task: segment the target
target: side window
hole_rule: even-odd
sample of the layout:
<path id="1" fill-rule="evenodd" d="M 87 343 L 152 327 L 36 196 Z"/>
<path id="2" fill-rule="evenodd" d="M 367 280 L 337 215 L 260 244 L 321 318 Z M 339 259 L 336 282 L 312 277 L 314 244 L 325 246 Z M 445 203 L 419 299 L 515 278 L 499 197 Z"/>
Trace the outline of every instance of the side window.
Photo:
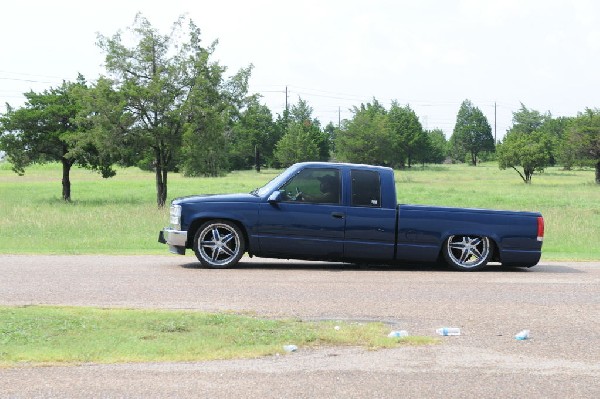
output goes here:
<path id="1" fill-rule="evenodd" d="M 288 202 L 296 202 L 334 204 L 340 204 L 340 177 L 339 170 L 328 168 L 308 168 L 302 170 L 283 185 L 280 189 L 283 195 L 283 201 Z"/>
<path id="2" fill-rule="evenodd" d="M 351 205 L 354 206 L 381 207 L 381 202 L 380 177 L 378 172 L 366 170 L 352 170 L 351 172 L 352 188 L 351 186 L 352 194 Z"/>

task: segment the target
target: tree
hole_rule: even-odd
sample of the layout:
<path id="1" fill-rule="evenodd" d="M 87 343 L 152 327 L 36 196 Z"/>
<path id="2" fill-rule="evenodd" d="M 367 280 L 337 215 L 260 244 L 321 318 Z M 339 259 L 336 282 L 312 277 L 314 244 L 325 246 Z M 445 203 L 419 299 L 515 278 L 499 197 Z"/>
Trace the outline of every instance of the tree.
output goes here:
<path id="1" fill-rule="evenodd" d="M 441 129 L 435 129 L 430 131 L 426 131 L 427 141 L 428 143 L 426 147 L 427 151 L 421 155 L 422 159 L 420 160 L 424 163 L 434 163 L 438 164 L 444 162 L 446 156 L 448 143 L 446 137 L 444 133 Z"/>
<path id="2" fill-rule="evenodd" d="M 325 127 L 322 132 L 326 135 L 329 145 L 329 149 L 331 153 L 335 152 L 335 139 L 338 129 L 339 128 L 336 128 L 332 122 L 329 122 Z"/>
<path id="3" fill-rule="evenodd" d="M 126 103 L 122 92 L 114 90 L 112 81 L 101 76 L 92 87 L 78 86 L 74 87 L 74 93 L 79 98 L 82 107 L 75 121 L 79 125 L 86 130 L 86 134 L 80 138 L 80 142 L 87 141 L 97 148 L 104 164 L 111 165 L 115 162 L 125 166 L 133 163 L 138 157 L 137 145 L 131 142 L 131 138 L 126 134 L 134 122 L 133 116 L 125 111 Z M 120 141 L 115 140 L 116 137 L 123 137 Z"/>
<path id="4" fill-rule="evenodd" d="M 382 165 L 390 165 L 394 159 L 393 142 L 393 138 L 387 123 L 387 112 L 383 106 L 374 98 L 372 103 L 363 104 L 359 107 L 353 107 L 352 111 L 353 115 L 352 119 L 343 123 L 337 134 L 335 139 L 336 157 L 342 161 Z"/>
<path id="5" fill-rule="evenodd" d="M 578 156 L 583 159 L 590 161 L 594 165 L 595 171 L 595 182 L 600 185 L 600 109 L 588 109 L 583 113 L 579 113 L 569 130 L 567 136 L 567 140 Z"/>
<path id="6" fill-rule="evenodd" d="M 23 176 L 26 167 L 33 163 L 58 162 L 62 163 L 62 198 L 66 201 L 71 201 L 71 186 L 70 173 L 72 166 L 76 164 L 97 170 L 105 177 L 113 176 L 114 172 L 111 167 L 112 161 L 103 155 L 85 127 L 76 122 L 84 108 L 80 95 L 88 89 L 84 78 L 80 75 L 76 82 L 63 82 L 61 86 L 48 89 L 41 93 L 29 92 L 24 94 L 27 100 L 23 107 L 15 109 L 7 105 L 7 111 L 0 119 L 0 150 L 5 151 L 16 173 Z"/>
<path id="7" fill-rule="evenodd" d="M 166 203 L 168 174 L 181 166 L 189 174 L 215 174 L 228 163 L 223 158 L 223 145 L 231 119 L 237 112 L 236 108 L 244 100 L 250 68 L 243 70 L 227 82 L 222 78 L 226 69 L 210 59 L 217 45 L 216 41 L 207 47 L 201 46 L 200 29 L 190 20 L 186 31 L 183 27 L 183 18 L 178 18 L 169 35 L 162 35 L 139 13 L 132 27 L 128 29 L 130 36 L 124 41 L 120 32 L 110 37 L 98 35 L 98 45 L 106 54 L 106 69 L 113 81 L 115 91 L 122 93 L 125 103 L 123 112 L 132 118 L 130 128 L 114 137 L 115 142 L 128 141 L 135 149 L 137 161 L 149 163 L 155 171 L 157 204 L 160 208 Z M 200 160 L 197 151 L 203 151 L 208 160 Z M 180 37 L 187 37 L 187 41 L 180 43 Z M 125 43 L 135 43 L 129 48 Z M 113 129 L 116 134 L 120 129 Z"/>
<path id="8" fill-rule="evenodd" d="M 471 164 L 476 166 L 479 153 L 486 151 L 495 151 L 494 140 L 491 129 L 487 119 L 479 109 L 472 104 L 469 100 L 465 100 L 461 105 L 451 139 L 453 154 L 458 159 L 464 159 L 465 156 L 469 156 Z"/>
<path id="9" fill-rule="evenodd" d="M 197 70 L 192 72 L 195 76 L 195 81 L 190 91 L 189 98 L 184 109 L 188 120 L 184 127 L 181 165 L 185 176 L 219 176 L 230 170 L 230 149 L 233 127 L 240 117 L 240 109 L 244 107 L 248 100 L 245 96 L 252 67 L 240 70 L 230 81 L 224 83 L 223 74 L 226 69 L 215 63 L 211 63 L 208 67 L 202 66 Z"/>
<path id="10" fill-rule="evenodd" d="M 551 119 L 551 115 L 549 113 L 543 114 L 536 110 L 531 110 L 526 107 L 522 102 L 521 107 L 518 111 L 513 113 L 513 125 L 511 129 L 516 132 L 525 133 L 531 133 L 535 131 L 538 131 L 547 120 Z"/>
<path id="11" fill-rule="evenodd" d="M 532 177 L 535 172 L 543 172 L 544 168 L 549 165 L 551 153 L 551 142 L 546 134 L 536 131 L 527 134 L 517 130 L 508 132 L 503 142 L 498 146 L 497 151 L 499 165 L 500 169 L 513 168 L 527 185 L 531 183 Z M 522 172 L 516 167 L 522 167 Z"/>
<path id="12" fill-rule="evenodd" d="M 330 146 L 329 139 L 329 135 L 323 131 L 321 131 L 320 123 L 318 119 L 312 117 L 313 109 L 309 106 L 307 102 L 299 98 L 298 103 L 291 106 L 289 114 L 289 122 L 301 125 L 303 130 L 310 136 L 313 142 L 317 145 L 318 151 L 318 160 L 323 161 L 327 161 L 329 158 Z"/>
<path id="13" fill-rule="evenodd" d="M 394 164 L 401 167 L 408 166 L 410 169 L 413 160 L 423 154 L 427 151 L 426 147 L 428 143 L 426 135 L 416 114 L 407 104 L 405 107 L 400 107 L 396 101 L 393 101 L 390 109 L 387 114 L 387 123 L 393 138 Z"/>
<path id="14" fill-rule="evenodd" d="M 233 169 L 249 169 L 255 166 L 256 159 L 255 158 L 258 152 L 259 160 L 263 160 L 267 165 L 271 165 L 273 161 L 275 145 L 279 138 L 274 141 L 275 129 L 275 125 L 271 112 L 267 106 L 259 104 L 258 100 L 253 100 L 241 114 L 239 119 L 232 129 L 231 145 L 230 164 Z"/>
<path id="15" fill-rule="evenodd" d="M 500 169 L 512 168 L 517 172 L 526 184 L 531 183 L 532 176 L 536 172 L 542 172 L 546 166 L 551 164 L 553 153 L 553 139 L 551 135 L 543 129 L 544 123 L 548 127 L 548 123 L 551 119 L 550 114 L 542 115 L 537 111 L 528 109 L 521 103 L 521 108 L 517 111 L 513 113 L 513 125 L 505 137 L 503 142 L 498 146 L 497 155 Z M 522 166 L 523 172 L 516 168 Z"/>
<path id="16" fill-rule="evenodd" d="M 280 164 L 285 167 L 297 162 L 318 160 L 319 155 L 319 149 L 310 132 L 305 130 L 304 126 L 301 123 L 293 122 L 289 124 L 287 132 L 276 145 L 275 155 Z"/>
<path id="17" fill-rule="evenodd" d="M 540 131 L 546 134 L 551 143 L 552 148 L 551 153 L 550 163 L 553 167 L 557 162 L 561 162 L 566 169 L 570 168 L 572 164 L 572 161 L 566 153 L 565 154 L 561 153 L 563 149 L 561 144 L 564 142 L 565 133 L 568 125 L 572 118 L 564 117 L 552 118 L 549 112 L 539 128 Z"/>

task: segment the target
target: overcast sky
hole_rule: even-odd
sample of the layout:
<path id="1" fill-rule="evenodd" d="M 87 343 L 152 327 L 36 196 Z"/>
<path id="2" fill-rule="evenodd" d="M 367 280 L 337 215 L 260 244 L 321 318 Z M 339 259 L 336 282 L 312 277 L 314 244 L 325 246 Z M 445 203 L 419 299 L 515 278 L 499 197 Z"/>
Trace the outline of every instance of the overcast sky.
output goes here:
<path id="1" fill-rule="evenodd" d="M 109 36 L 132 25 L 138 11 L 165 35 L 177 17 L 185 13 L 201 28 L 205 44 L 220 40 L 214 57 L 232 73 L 252 63 L 251 91 L 263 93 L 263 101 L 275 115 L 284 109 L 286 85 L 289 102 L 294 103 L 301 97 L 308 102 L 323 125 L 331 121 L 337 125 L 339 109 L 342 119 L 352 116 L 348 109 L 376 98 L 387 107 L 394 98 L 402 105 L 410 104 L 426 129 L 441 128 L 450 136 L 461 101 L 469 99 L 484 112 L 494 130 L 494 103 L 497 107 L 496 125 L 499 139 L 511 125 L 512 114 L 520 105 L 556 116 L 573 116 L 587 107 L 600 109 L 600 1 L 471 0 L 457 1 L 381 1 L 211 0 L 126 0 L 48 1 L 20 0 L 3 3 L 0 9 L 0 111 L 4 113 L 4 102 L 18 107 L 23 104 L 23 92 L 59 86 L 63 79 L 74 82 L 79 72 L 92 82 L 103 72 L 104 55 L 96 45 L 97 33 Z"/>

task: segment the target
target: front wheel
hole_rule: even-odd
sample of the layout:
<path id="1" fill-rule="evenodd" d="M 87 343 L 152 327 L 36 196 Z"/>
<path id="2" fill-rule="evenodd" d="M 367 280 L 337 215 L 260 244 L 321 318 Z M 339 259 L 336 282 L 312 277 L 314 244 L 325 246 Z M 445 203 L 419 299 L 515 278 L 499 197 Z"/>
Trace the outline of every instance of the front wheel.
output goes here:
<path id="1" fill-rule="evenodd" d="M 455 269 L 463 271 L 471 271 L 480 269 L 486 266 L 492 255 L 493 250 L 488 237 L 457 235 L 452 235 L 447 239 L 442 250 L 444 258 L 449 265 Z"/>
<path id="2" fill-rule="evenodd" d="M 223 220 L 214 220 L 203 224 L 198 230 L 194 239 L 194 250 L 198 259 L 204 267 L 215 268 L 228 268 L 236 265 L 245 251 L 245 244 L 244 237 L 238 226 L 231 222 Z"/>

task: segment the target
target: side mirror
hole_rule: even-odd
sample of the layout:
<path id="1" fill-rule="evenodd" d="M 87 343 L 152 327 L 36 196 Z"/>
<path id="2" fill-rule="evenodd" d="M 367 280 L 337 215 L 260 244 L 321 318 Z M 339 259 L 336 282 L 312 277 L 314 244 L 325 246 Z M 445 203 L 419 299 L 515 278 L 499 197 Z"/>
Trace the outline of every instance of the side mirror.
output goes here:
<path id="1" fill-rule="evenodd" d="M 268 202 L 271 204 L 275 204 L 281 201 L 282 199 L 282 195 L 281 191 L 277 190 L 278 191 L 274 191 L 268 198 Z"/>

